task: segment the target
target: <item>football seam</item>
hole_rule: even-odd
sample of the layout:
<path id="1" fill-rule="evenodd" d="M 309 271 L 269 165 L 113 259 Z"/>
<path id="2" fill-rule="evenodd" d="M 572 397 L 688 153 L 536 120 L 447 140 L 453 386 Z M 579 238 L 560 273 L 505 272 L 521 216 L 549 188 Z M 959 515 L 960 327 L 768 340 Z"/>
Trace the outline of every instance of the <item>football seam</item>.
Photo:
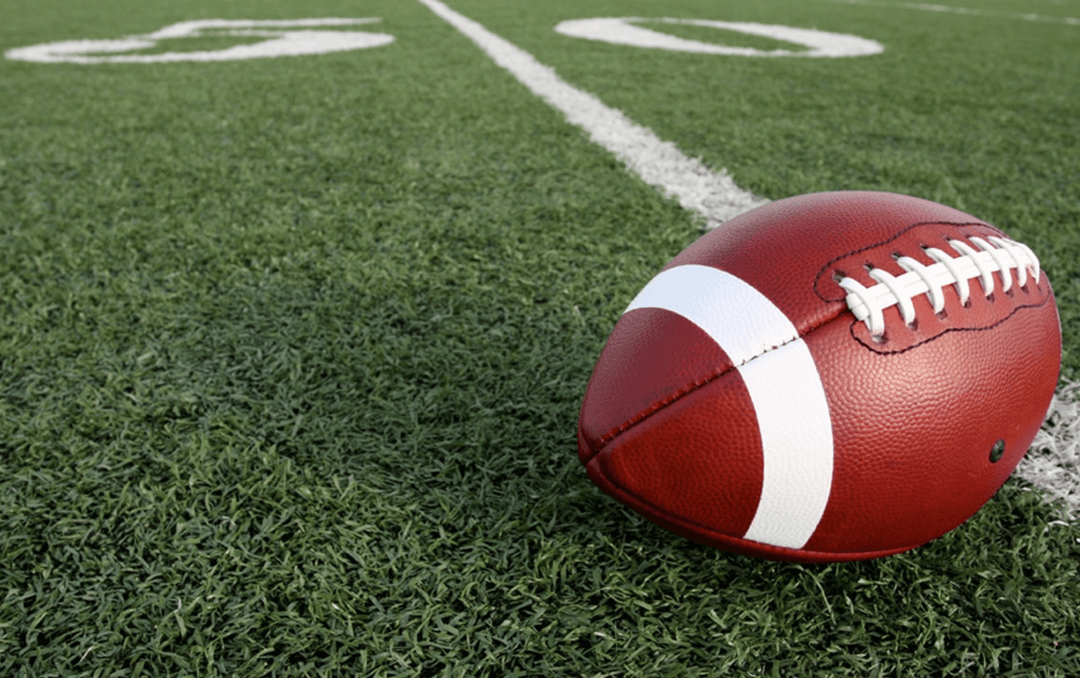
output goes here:
<path id="1" fill-rule="evenodd" d="M 597 439 L 599 447 L 593 450 L 593 455 L 616 438 L 677 401 L 706 386 L 730 372 L 768 353 L 805 337 L 826 325 L 842 318 L 849 310 L 844 306 L 833 316 L 829 317 L 789 340 L 765 350 L 751 357 L 740 365 L 736 365 L 717 371 L 706 377 L 687 384 L 657 401 L 606 432 Z M 952 332 L 963 332 L 986 331 L 1001 325 L 1023 309 L 1040 308 L 1046 305 L 1053 296 L 1047 280 L 1047 294 L 1040 303 L 1020 305 L 1007 315 L 991 325 L 975 328 L 967 327 L 949 328 L 916 344 L 898 350 L 886 351 L 866 343 L 854 333 L 859 320 L 853 321 L 849 328 L 849 333 L 855 341 L 869 350 L 882 355 L 898 355 L 922 346 Z M 872 249 L 895 239 L 895 236 L 876 245 L 858 250 L 833 260 L 835 261 L 867 249 Z M 843 303 L 842 300 L 827 298 L 815 289 L 819 296 L 826 303 Z M 925 222 L 911 227 L 928 224 L 938 224 L 942 222 Z M 830 267 L 831 263 L 822 268 L 823 272 Z M 986 225 L 984 224 L 964 224 L 968 225 Z"/>
<path id="2" fill-rule="evenodd" d="M 670 523 L 693 529 L 700 537 L 708 536 L 721 541 L 726 540 L 746 545 L 752 545 L 775 555 L 788 555 L 800 559 L 819 557 L 830 562 L 838 559 L 847 560 L 869 559 L 897 553 L 921 546 L 924 542 L 908 546 L 862 551 L 849 551 L 839 552 L 798 549 L 779 546 L 747 539 L 741 536 L 720 531 L 706 525 L 675 514 L 639 496 L 617 482 L 602 469 L 602 464 L 596 463 L 595 469 L 604 479 L 607 484 L 655 514 L 661 516 Z M 626 504 L 631 508 L 636 508 L 631 504 Z"/>
<path id="3" fill-rule="evenodd" d="M 771 347 L 749 358 L 739 365 L 734 365 L 715 372 L 707 377 L 694 381 L 659 400 L 603 434 L 597 439 L 600 449 L 619 436 L 675 402 L 706 386 L 727 374 L 771 352 L 804 338 L 824 326 L 841 319 L 844 313 L 848 312 L 846 305 L 837 309 L 837 313 L 810 327 L 805 331 L 782 343 Z M 600 451 L 596 449 L 594 454 Z"/>
<path id="4" fill-rule="evenodd" d="M 875 249 L 899 238 L 912 229 L 928 225 L 954 226 L 959 228 L 977 226 L 989 228 L 1004 236 L 1003 232 L 984 222 L 965 222 L 925 221 L 911 224 L 890 237 L 875 243 L 853 250 L 829 260 L 818 273 L 813 284 L 814 292 L 824 303 L 844 304 L 835 316 L 829 317 L 788 341 L 765 350 L 751 357 L 740 365 L 727 368 L 684 386 L 654 403 L 603 434 L 597 440 L 601 449 L 614 439 L 680 399 L 704 387 L 731 371 L 783 346 L 803 338 L 821 327 L 838 319 L 848 310 L 843 297 L 837 298 L 828 297 L 819 288 L 820 280 L 836 262 L 864 251 Z M 940 334 L 927 340 L 936 339 Z M 595 449 L 592 456 L 600 451 Z"/>

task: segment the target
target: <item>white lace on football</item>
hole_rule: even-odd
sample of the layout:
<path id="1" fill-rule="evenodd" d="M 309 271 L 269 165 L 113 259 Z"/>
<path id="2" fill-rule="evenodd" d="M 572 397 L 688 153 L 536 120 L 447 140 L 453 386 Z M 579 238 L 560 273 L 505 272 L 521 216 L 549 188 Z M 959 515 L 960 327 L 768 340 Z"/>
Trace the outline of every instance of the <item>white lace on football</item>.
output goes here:
<path id="1" fill-rule="evenodd" d="M 858 320 L 864 322 L 874 338 L 880 338 L 885 333 L 884 309 L 898 305 L 902 320 L 910 327 L 915 320 L 914 297 L 925 293 L 936 314 L 944 308 L 944 286 L 953 285 L 961 302 L 966 304 L 970 295 L 969 279 L 978 278 L 985 296 L 989 297 L 995 289 L 994 273 L 1000 278 L 1003 292 L 1012 288 L 1012 271 L 1016 272 L 1017 282 L 1020 287 L 1025 286 L 1030 271 L 1037 284 L 1040 276 L 1039 260 L 1029 248 L 1021 243 L 992 236 L 985 239 L 973 236 L 968 239 L 975 247 L 960 240 L 949 240 L 948 244 L 961 255 L 955 258 L 938 248 L 926 247 L 923 252 L 937 263 L 928 266 L 909 256 L 899 256 L 896 263 L 907 272 L 897 277 L 879 268 L 870 269 L 869 274 L 878 284 L 867 287 L 851 277 L 842 277 L 837 282 L 847 293 L 846 302 Z"/>

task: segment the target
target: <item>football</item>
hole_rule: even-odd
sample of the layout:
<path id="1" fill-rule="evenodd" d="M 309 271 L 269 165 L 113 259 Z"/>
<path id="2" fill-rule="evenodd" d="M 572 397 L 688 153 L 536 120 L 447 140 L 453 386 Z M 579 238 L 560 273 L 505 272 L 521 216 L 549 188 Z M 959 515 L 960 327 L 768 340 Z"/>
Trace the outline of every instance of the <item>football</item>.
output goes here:
<path id="1" fill-rule="evenodd" d="M 999 489 L 1025 453 L 1043 421 L 1058 381 L 1061 356 L 1061 331 L 1053 292 L 1034 252 L 987 223 L 956 209 L 913 197 L 877 192 L 832 192 L 783 199 L 738 216 L 700 238 L 664 267 L 632 300 L 614 328 L 596 364 L 583 401 L 578 426 L 579 457 L 598 488 L 664 528 L 705 545 L 766 559 L 813 562 L 869 559 L 905 551 L 939 537 L 967 520 Z"/>

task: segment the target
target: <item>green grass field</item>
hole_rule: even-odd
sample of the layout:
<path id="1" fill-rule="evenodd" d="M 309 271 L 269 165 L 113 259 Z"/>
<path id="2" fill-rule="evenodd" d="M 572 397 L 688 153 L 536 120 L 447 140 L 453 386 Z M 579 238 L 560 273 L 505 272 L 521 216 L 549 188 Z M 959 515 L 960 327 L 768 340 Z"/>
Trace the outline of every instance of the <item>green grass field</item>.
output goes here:
<path id="1" fill-rule="evenodd" d="M 658 269 L 701 234 L 701 220 L 640 179 L 416 0 L 183 2 L 8 0 L 0 9 L 0 51 L 66 40 L 114 40 L 197 19 L 381 18 L 378 23 L 336 29 L 393 34 L 391 45 L 329 54 L 209 63 L 41 63 L 0 61 L 0 676 L 1080 676 L 1080 526 L 1016 477 L 967 524 L 923 548 L 877 561 L 816 567 L 764 562 L 699 547 L 645 521 L 592 486 L 576 458 L 575 421 L 591 368 L 620 312 Z M 1001 14 L 944 14 L 891 3 L 794 2 L 448 0 L 448 4 L 712 168 L 726 167 L 739 186 L 772 199 L 819 190 L 885 189 L 937 200 L 980 216 L 1035 249 L 1055 287 L 1064 331 L 1063 378 L 1080 379 L 1080 30 L 1053 17 L 1080 17 L 1080 2 L 949 1 Z M 842 59 L 762 59 L 666 52 L 569 38 L 551 30 L 566 19 L 623 16 L 698 18 L 810 27 L 879 40 L 883 54 Z M 163 43 L 140 52 L 216 50 L 256 40 L 215 36 Z M 725 31 L 712 39 L 771 50 L 776 42 Z M 709 29 L 670 25 L 656 30 L 707 41 Z"/>

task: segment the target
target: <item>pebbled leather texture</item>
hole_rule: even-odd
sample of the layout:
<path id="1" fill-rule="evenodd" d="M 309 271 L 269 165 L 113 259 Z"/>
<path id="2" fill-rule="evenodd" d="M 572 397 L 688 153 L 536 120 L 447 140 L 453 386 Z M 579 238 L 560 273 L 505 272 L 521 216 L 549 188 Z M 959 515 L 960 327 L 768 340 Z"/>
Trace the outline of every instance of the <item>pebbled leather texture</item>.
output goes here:
<path id="1" fill-rule="evenodd" d="M 639 419 L 701 385 L 707 380 L 734 367 L 726 353 L 701 330 L 687 319 L 659 309 L 642 309 L 634 313 L 640 318 L 635 322 L 618 324 L 608 341 L 620 347 L 618 359 L 598 362 L 592 382 L 596 385 L 588 390 L 583 407 L 592 415 L 581 423 L 581 432 L 587 442 L 581 460 L 585 464 L 595 451 Z"/>
<path id="2" fill-rule="evenodd" d="M 914 298 L 917 324 L 907 329 L 896 307 L 885 309 L 886 342 L 876 343 L 845 305 L 845 293 L 832 277 L 836 269 L 871 285 L 865 263 L 900 275 L 894 251 L 933 264 L 919 250 L 923 243 L 952 253 L 945 239 L 1001 234 L 995 228 L 965 213 L 921 199 L 885 193 L 841 192 L 794 197 L 772 203 L 729 221 L 692 244 L 664 268 L 693 264 L 721 268 L 755 287 L 788 317 L 810 350 L 827 397 L 834 444 L 832 485 L 825 511 L 812 535 L 802 548 L 779 547 L 741 538 L 757 509 L 763 474 L 761 439 L 753 405 L 737 369 L 721 348 L 689 320 L 663 309 L 639 308 L 621 317 L 602 352 L 585 395 L 578 427 L 579 455 L 595 485 L 647 518 L 681 535 L 707 545 L 763 558 L 817 562 L 866 559 L 907 550 L 942 535 L 970 517 L 994 494 L 1019 462 L 1042 422 L 1058 379 L 1062 337 L 1048 276 L 986 299 L 978 279 L 971 279 L 971 302 L 966 308 L 948 286 L 944 313 L 936 317 L 924 294 Z M 1005 456 L 992 463 L 989 452 L 997 440 L 1005 440 Z"/>

